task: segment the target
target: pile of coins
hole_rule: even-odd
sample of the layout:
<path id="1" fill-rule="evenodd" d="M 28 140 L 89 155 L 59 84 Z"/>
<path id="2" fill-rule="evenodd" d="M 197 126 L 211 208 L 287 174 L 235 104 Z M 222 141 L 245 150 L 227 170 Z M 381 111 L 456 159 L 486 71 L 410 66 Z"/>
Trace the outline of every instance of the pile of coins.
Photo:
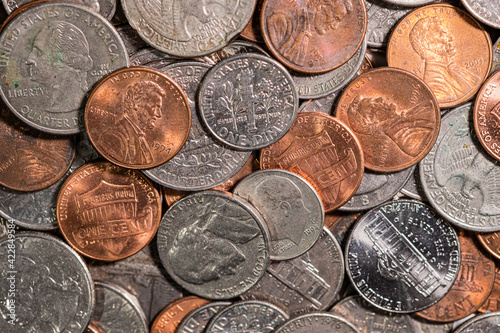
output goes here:
<path id="1" fill-rule="evenodd" d="M 150 332 L 154 333 L 233 332 L 358 332 L 500 332 L 500 93 L 500 38 L 500 3 L 486 0 L 182 0 L 67 0 L 4 0 L 0 41 L 0 332 Z"/>

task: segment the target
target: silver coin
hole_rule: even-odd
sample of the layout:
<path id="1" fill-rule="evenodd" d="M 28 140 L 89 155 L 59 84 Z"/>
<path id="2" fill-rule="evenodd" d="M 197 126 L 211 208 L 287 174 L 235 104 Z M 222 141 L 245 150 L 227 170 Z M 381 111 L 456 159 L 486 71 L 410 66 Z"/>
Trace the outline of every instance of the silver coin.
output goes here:
<path id="1" fill-rule="evenodd" d="M 96 301 L 94 310 L 91 321 L 93 325 L 106 332 L 148 333 L 149 332 L 144 313 L 135 297 L 122 288 L 114 285 L 96 281 L 95 284 L 95 297 Z"/>
<path id="2" fill-rule="evenodd" d="M 344 319 L 330 313 L 317 313 L 305 314 L 291 319 L 277 329 L 274 333 L 287 333 L 291 332 L 300 333 L 309 333 L 313 332 L 324 333 L 360 333 L 353 324 Z"/>
<path id="3" fill-rule="evenodd" d="M 122 39 L 129 55 L 130 56 L 138 52 L 142 49 L 148 47 L 148 44 L 143 41 L 132 27 L 128 24 L 122 24 L 117 26 L 116 27 L 117 31 Z"/>
<path id="4" fill-rule="evenodd" d="M 193 194 L 183 198 L 170 207 L 163 217 L 158 232 L 158 249 L 161 261 L 171 277 L 183 287 L 189 291 L 199 296 L 212 299 L 228 299 L 242 294 L 258 282 L 264 274 L 269 262 L 269 246 L 268 237 L 261 218 L 257 212 L 242 200 L 217 191 L 205 191 Z"/>
<path id="5" fill-rule="evenodd" d="M 412 10 L 412 8 L 394 5 L 391 5 L 388 1 L 382 0 L 365 0 L 366 4 L 368 19 L 366 38 L 368 47 L 375 48 L 381 48 L 386 46 L 388 39 L 393 28 L 399 21 L 404 16 Z"/>
<path id="6" fill-rule="evenodd" d="M 91 318 L 95 303 L 93 282 L 89 272 L 82 258 L 72 249 L 68 245 L 56 238 L 47 234 L 32 232 L 15 233 L 14 239 L 4 238 L 0 241 L 0 292 L 2 296 L 0 303 L 0 331 L 12 333 L 43 332 L 54 332 L 79 333 L 84 332 Z"/>
<path id="7" fill-rule="evenodd" d="M 239 171 L 250 157 L 251 152 L 236 151 L 228 148 L 212 138 L 201 125 L 197 111 L 197 94 L 200 82 L 211 66 L 203 63 L 189 62 L 182 62 L 165 67 L 161 71 L 178 83 L 186 94 L 188 99 L 192 117 L 191 129 L 186 143 L 176 155 L 169 161 L 157 167 L 142 171 L 152 180 L 166 187 L 184 191 L 194 191 L 212 188 L 228 180 Z"/>
<path id="8" fill-rule="evenodd" d="M 379 205 L 393 198 L 404 185 L 412 175 L 415 168 L 414 166 L 398 172 L 388 173 L 379 173 L 368 170 L 365 170 L 363 176 L 360 186 L 352 198 L 345 204 L 337 209 L 340 211 L 360 211 L 369 209 Z"/>
<path id="9" fill-rule="evenodd" d="M 65 0 L 67 1 L 80 4 L 85 6 L 91 9 L 100 14 L 109 20 L 112 19 L 116 10 L 117 3 L 116 0 Z M 4 7 L 8 14 L 9 14 L 16 9 L 28 3 L 33 2 L 37 0 L 2 0 Z"/>
<path id="10" fill-rule="evenodd" d="M 461 2 L 468 12 L 478 20 L 483 23 L 487 25 L 496 29 L 500 29 L 500 2 L 492 0 L 461 0 Z"/>
<path id="11" fill-rule="evenodd" d="M 345 64 L 331 71 L 320 74 L 303 74 L 296 72 L 290 72 L 300 99 L 310 99 L 321 98 L 336 92 L 340 90 L 349 83 L 352 78 L 357 75 L 358 70 L 361 66 L 365 56 L 367 44 L 365 39 L 358 50 L 356 52 Z"/>
<path id="12" fill-rule="evenodd" d="M 334 111 L 333 107 L 336 100 L 339 92 L 335 92 L 328 95 L 324 97 L 315 99 L 311 99 L 303 102 L 300 106 L 298 112 L 305 112 L 309 111 L 316 112 L 320 112 L 328 114 L 333 115 Z"/>
<path id="13" fill-rule="evenodd" d="M 451 333 L 453 330 L 453 324 L 451 323 L 444 323 L 432 322 L 424 320 L 415 316 L 416 317 L 412 317 L 413 323 L 419 333 Z"/>
<path id="14" fill-rule="evenodd" d="M 500 312 L 493 312 L 482 315 L 477 316 L 470 320 L 465 323 L 456 329 L 453 333 L 490 333 L 500 332 Z"/>
<path id="15" fill-rule="evenodd" d="M 207 73 L 200 88 L 199 99 L 199 104 L 202 120 L 213 136 L 223 143 L 234 149 L 241 150 L 255 150 L 263 148 L 279 140 L 288 130 L 296 118 L 298 106 L 298 96 L 291 76 L 283 66 L 273 59 L 254 53 L 249 53 L 232 56 L 218 63 Z"/>
<path id="16" fill-rule="evenodd" d="M 423 191 L 419 174 L 419 168 L 415 167 L 413 172 L 410 177 L 407 181 L 405 185 L 401 188 L 400 192 L 410 198 L 422 201 L 427 201 L 427 199 Z"/>
<path id="17" fill-rule="evenodd" d="M 204 305 L 190 312 L 182 321 L 177 328 L 176 333 L 205 333 L 205 329 L 208 324 L 216 314 L 226 307 L 232 304 L 231 302 L 221 301 L 216 302 L 212 302 Z"/>
<path id="18" fill-rule="evenodd" d="M 253 301 L 247 301 L 239 302 L 225 308 L 215 315 L 208 325 L 205 331 L 207 333 L 226 332 L 224 333 L 241 332 L 250 332 L 267 333 L 272 332 L 275 328 L 289 319 L 288 315 L 282 310 L 273 304 L 261 301 Z"/>
<path id="19" fill-rule="evenodd" d="M 367 212 L 354 227 L 349 237 L 346 248 L 346 266 L 349 278 L 358 292 L 363 298 L 376 307 L 390 312 L 405 313 L 420 311 L 436 303 L 451 289 L 459 271 L 461 258 L 458 237 L 452 227 L 438 217 L 431 208 L 420 202 L 413 200 L 395 200 L 382 205 Z"/>
<path id="20" fill-rule="evenodd" d="M 337 303 L 330 311 L 334 314 L 345 319 L 354 324 L 360 333 L 375 333 L 379 332 L 388 333 L 398 333 L 402 332 L 409 333 L 415 333 L 417 332 L 409 315 L 403 314 L 395 314 L 388 312 L 382 311 L 373 307 L 360 296 L 350 296 Z"/>
<path id="21" fill-rule="evenodd" d="M 500 38 L 497 40 L 493 46 L 493 56 L 491 73 L 490 74 L 495 72 L 499 70 L 500 68 Z"/>
<path id="22" fill-rule="evenodd" d="M 389 4 L 398 5 L 402 6 L 415 7 L 434 3 L 438 2 L 442 2 L 443 1 L 433 0 L 383 0 Z"/>
<path id="23" fill-rule="evenodd" d="M 42 131 L 57 134 L 72 134 L 80 132 L 83 128 L 83 115 L 82 104 L 88 91 L 95 83 L 108 74 L 129 64 L 128 56 L 124 44 L 116 30 L 105 18 L 84 6 L 60 2 L 48 2 L 35 5 L 18 14 L 9 22 L 0 35 L 0 43 L 3 47 L 3 53 L 0 59 L 0 75 L 4 78 L 0 86 L 1 96 L 12 111 L 24 122 Z"/>
<path id="24" fill-rule="evenodd" d="M 235 40 L 223 48 L 222 49 L 200 58 L 199 60 L 207 63 L 211 65 L 214 65 L 225 59 L 238 54 L 251 53 L 256 53 L 268 56 L 270 55 L 262 48 L 256 44 L 248 41 Z"/>
<path id="25" fill-rule="evenodd" d="M 257 299 L 269 301 L 279 306 L 292 316 L 311 312 L 324 310 L 330 307 L 341 288 L 344 278 L 344 262 L 341 248 L 336 239 L 328 229 L 324 228 L 319 239 L 311 249 L 301 256 L 290 260 L 271 262 L 264 276 L 258 284 L 240 297 L 244 299 Z"/>
<path id="26" fill-rule="evenodd" d="M 419 171 L 424 191 L 431 205 L 449 222 L 463 229 L 481 232 L 492 232 L 500 230 L 500 166 L 481 146 L 476 137 L 471 117 L 473 104 L 468 103 L 451 110 L 442 118 L 442 123 L 439 135 L 434 146 L 427 156 L 419 164 Z"/>
<path id="27" fill-rule="evenodd" d="M 156 69 L 169 65 L 175 62 L 175 61 L 179 61 L 179 58 L 175 58 L 155 49 L 150 47 L 147 47 L 142 49 L 130 56 L 130 64 L 133 66 L 143 66 L 152 67 Z"/>
<path id="28" fill-rule="evenodd" d="M 130 24 L 147 43 L 165 53 L 181 57 L 194 57 L 208 54 L 224 47 L 243 30 L 251 18 L 255 4 L 255 0 L 232 0 L 211 3 L 197 0 L 186 1 L 162 0 L 121 0 L 122 7 Z"/>

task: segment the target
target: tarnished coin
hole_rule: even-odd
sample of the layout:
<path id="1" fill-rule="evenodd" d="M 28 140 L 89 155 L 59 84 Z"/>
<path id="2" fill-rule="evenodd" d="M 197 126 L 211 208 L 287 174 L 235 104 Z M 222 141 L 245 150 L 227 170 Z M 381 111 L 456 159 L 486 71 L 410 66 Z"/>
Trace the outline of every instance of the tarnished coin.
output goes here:
<path id="1" fill-rule="evenodd" d="M 422 201 L 427 201 L 427 199 L 423 191 L 419 174 L 419 168 L 415 167 L 410 177 L 407 181 L 405 185 L 401 189 L 401 193 L 410 198 Z"/>
<path id="2" fill-rule="evenodd" d="M 500 69 L 500 37 L 495 43 L 493 46 L 493 58 L 492 67 L 491 71 L 492 73 Z"/>
<path id="3" fill-rule="evenodd" d="M 308 100 L 303 102 L 300 106 L 298 112 L 320 112 L 328 114 L 333 115 L 334 112 L 333 107 L 339 93 L 336 92 L 321 98 Z"/>
<path id="4" fill-rule="evenodd" d="M 169 305 L 157 316 L 151 327 L 150 333 L 178 333 L 177 329 L 179 325 L 186 316 L 192 311 L 206 304 L 210 303 L 210 301 L 205 299 L 194 296 L 188 296 L 177 300 L 173 302 Z"/>
<path id="5" fill-rule="evenodd" d="M 271 262 L 263 278 L 251 289 L 240 297 L 244 299 L 264 300 L 276 304 L 292 316 L 310 312 L 325 310 L 331 306 L 339 292 L 344 279 L 344 262 L 341 247 L 330 231 L 324 228 L 320 237 L 311 249 L 299 257 L 285 261 L 277 261 Z"/>
<path id="6" fill-rule="evenodd" d="M 181 88 L 169 77 L 158 71 L 143 67 L 131 67 L 114 72 L 101 81 L 93 90 L 87 101 L 85 112 L 85 126 L 89 137 L 92 143 L 100 154 L 113 163 L 127 168 L 142 169 L 154 167 L 164 163 L 173 157 L 182 148 L 188 137 L 191 125 L 191 113 L 187 98 Z"/>
<path id="7" fill-rule="evenodd" d="M 361 0 L 344 0 L 324 1 L 308 0 L 304 1 L 266 0 L 263 4 L 261 23 L 265 43 L 276 58 L 286 66 L 298 72 L 311 73 L 321 73 L 335 69 L 351 59 L 356 52 L 361 46 L 365 37 L 367 22 L 365 2 Z"/>
<path id="8" fill-rule="evenodd" d="M 361 296 L 373 305 L 388 312 L 407 313 L 423 310 L 436 303 L 449 291 L 458 275 L 460 266 L 460 248 L 457 234 L 449 224 L 437 216 L 431 208 L 420 202 L 412 200 L 398 200 L 389 202 L 367 212 L 354 227 L 349 237 L 346 249 L 346 265 L 349 278 Z"/>
<path id="9" fill-rule="evenodd" d="M 325 215 L 325 227 L 332 232 L 335 237 L 341 248 L 345 248 L 347 237 L 351 230 L 353 226 L 362 214 L 358 212 L 349 213 L 349 212 L 336 211 Z"/>
<path id="10" fill-rule="evenodd" d="M 371 170 L 381 172 L 392 172 L 404 170 L 416 164 L 431 150 L 439 133 L 440 123 L 440 110 L 434 94 L 422 80 L 406 71 L 394 68 L 385 67 L 374 69 L 355 78 L 344 90 L 338 100 L 335 115 L 350 127 L 361 142 L 365 159 L 365 167 Z"/>
<path id="11" fill-rule="evenodd" d="M 117 3 L 116 0 L 66 0 L 67 2 L 71 2 L 83 5 L 91 9 L 100 14 L 109 20 L 111 20 L 116 10 Z M 2 0 L 4 7 L 8 14 L 12 13 L 13 11 L 22 6 L 29 3 L 36 2 L 33 0 Z"/>
<path id="12" fill-rule="evenodd" d="M 447 4 L 437 4 L 418 8 L 405 16 L 395 28 L 390 38 L 387 49 L 388 66 L 401 68 L 411 72 L 424 80 L 435 94 L 440 107 L 445 108 L 452 107 L 463 103 L 471 99 L 478 90 L 490 71 L 492 60 L 492 47 L 490 37 L 481 25 L 464 10 Z"/>
<path id="13" fill-rule="evenodd" d="M 458 277 L 449 292 L 438 302 L 432 306 L 422 311 L 416 313 L 416 315 L 423 318 L 431 321 L 444 322 L 453 322 L 465 318 L 478 310 L 487 299 L 492 290 L 495 279 L 495 265 L 494 261 L 485 256 L 476 245 L 472 234 L 459 230 L 458 234 L 460 243 L 461 255 L 461 265 Z"/>
<path id="14" fill-rule="evenodd" d="M 289 319 L 288 315 L 282 310 L 275 305 L 266 302 L 253 300 L 236 303 L 223 309 L 215 315 L 208 325 L 205 331 L 206 333 L 225 332 L 223 333 L 242 332 L 252 332 L 267 333 L 274 332 L 274 329 Z"/>
<path id="15" fill-rule="evenodd" d="M 161 218 L 161 203 L 159 194 L 150 181 L 139 171 L 127 169 L 114 165 L 108 162 L 92 162 L 84 165 L 73 172 L 62 185 L 57 201 L 57 218 L 60 229 L 67 242 L 79 252 L 90 258 L 107 261 L 119 260 L 129 256 L 139 251 L 150 242 L 155 235 Z"/>
<path id="16" fill-rule="evenodd" d="M 216 314 L 226 307 L 232 304 L 231 302 L 221 301 L 216 302 L 211 302 L 204 305 L 190 312 L 182 321 L 177 328 L 177 333 L 206 333 L 205 329 L 208 324 Z"/>
<path id="17" fill-rule="evenodd" d="M 327 333 L 360 333 L 353 324 L 342 318 L 329 313 L 316 312 L 297 316 L 286 322 L 273 332 L 278 333 L 289 333 L 287 332 L 304 333 L 318 332 Z"/>
<path id="18" fill-rule="evenodd" d="M 61 179 L 68 170 L 75 156 L 75 141 L 73 137 L 63 137 L 42 133 L 27 126 L 13 116 L 3 103 L 0 103 L 0 185 L 16 191 L 36 191 L 49 187 Z"/>
<path id="19" fill-rule="evenodd" d="M 285 170 L 269 169 L 252 173 L 239 182 L 234 189 L 233 193 L 251 203 L 261 214 L 264 219 L 269 234 L 270 250 L 270 260 L 286 260 L 299 256 L 312 247 L 319 237 L 323 229 L 324 221 L 324 211 L 321 199 L 313 187 L 305 180 L 296 174 Z"/>
<path id="20" fill-rule="evenodd" d="M 455 330 L 454 333 L 468 333 L 485 332 L 483 333 L 490 332 L 500 332 L 500 312 L 492 312 L 492 313 L 480 315 L 473 318 L 462 325 Z"/>
<path id="21" fill-rule="evenodd" d="M 104 332 L 99 328 L 90 323 L 87 327 L 87 330 L 86 328 L 85 333 L 106 333 Z"/>
<path id="22" fill-rule="evenodd" d="M 90 88 L 98 81 L 108 74 L 129 64 L 128 55 L 122 40 L 114 27 L 104 18 L 87 7 L 70 3 L 58 2 L 46 2 L 34 5 L 12 18 L 0 35 L 0 43 L 4 50 L 0 62 L 0 74 L 3 79 L 0 86 L 1 96 L 16 115 L 29 125 L 43 131 L 58 134 L 72 134 L 80 132 L 83 128 L 83 101 Z"/>
<path id="23" fill-rule="evenodd" d="M 451 323 L 442 323 L 432 322 L 421 319 L 417 317 L 412 317 L 414 326 L 417 328 L 417 332 L 422 333 L 449 333 L 453 332 L 453 328 L 455 326 Z"/>
<path id="24" fill-rule="evenodd" d="M 414 333 L 419 332 L 415 329 L 411 317 L 405 314 L 398 314 L 382 311 L 372 306 L 360 296 L 350 296 L 335 304 L 335 306 L 329 311 L 332 313 L 349 321 L 357 328 L 360 333 L 373 333 L 377 332 L 390 333 Z"/>
<path id="25" fill-rule="evenodd" d="M 144 313 L 135 297 L 119 286 L 96 281 L 95 284 L 95 291 L 96 297 L 95 308 L 92 317 L 92 324 L 105 332 L 118 332 L 145 333 L 149 332 Z"/>
<path id="26" fill-rule="evenodd" d="M 475 137 L 472 122 L 472 104 L 469 103 L 451 110 L 443 117 L 440 134 L 433 148 L 425 158 L 419 164 L 419 171 L 424 191 L 431 205 L 448 221 L 461 228 L 481 232 L 491 232 L 500 230 L 500 209 L 498 193 L 500 172 L 500 167 L 497 162 L 486 153 Z"/>
<path id="27" fill-rule="evenodd" d="M 211 66 L 202 63 L 190 62 L 182 62 L 163 67 L 161 71 L 177 82 L 186 94 L 191 112 L 191 128 L 186 142 L 177 154 L 170 161 L 151 169 L 143 171 L 147 176 L 156 182 L 166 187 L 183 191 L 192 191 L 208 189 L 223 183 L 235 175 L 243 166 L 249 158 L 251 153 L 232 150 L 212 138 L 202 126 L 197 111 L 197 96 L 199 85 L 204 76 Z"/>
<path id="28" fill-rule="evenodd" d="M 116 28 L 123 41 L 129 56 L 131 56 L 137 53 L 142 49 L 148 46 L 144 41 L 128 23 L 118 25 L 114 24 Z"/>
<path id="29" fill-rule="evenodd" d="M 0 292 L 2 296 L 0 303 L 0 331 L 12 333 L 43 332 L 80 333 L 84 332 L 91 318 L 95 303 L 94 292 L 94 285 L 88 269 L 80 256 L 66 244 L 57 238 L 44 233 L 24 232 L 15 234 L 13 238 L 4 238 L 0 240 Z"/>
<path id="30" fill-rule="evenodd" d="M 207 73 L 200 88 L 199 99 L 200 112 L 203 122 L 214 137 L 221 142 L 236 150 L 254 150 L 266 147 L 280 139 L 292 125 L 296 117 L 298 106 L 298 96 L 292 78 L 286 69 L 276 61 L 263 55 L 251 53 L 232 56 L 221 61 Z"/>
<path id="31" fill-rule="evenodd" d="M 261 150 L 260 157 L 261 169 L 278 168 L 296 172 L 311 182 L 320 195 L 326 212 L 333 211 L 347 202 L 357 190 L 362 180 L 364 168 L 364 159 L 360 144 L 354 133 L 338 119 L 326 114 L 317 112 L 303 112 L 298 114 L 295 123 L 283 138 L 274 144 Z"/>
<path id="32" fill-rule="evenodd" d="M 200 58 L 199 59 L 211 65 L 214 65 L 223 60 L 230 57 L 238 54 L 249 53 L 256 53 L 268 56 L 268 53 L 260 46 L 254 43 L 246 41 L 239 40 L 235 40 L 223 48 L 217 51 Z"/>
<path id="33" fill-rule="evenodd" d="M 488 0 L 461 0 L 462 5 L 466 8 L 468 12 L 481 22 L 487 25 L 496 29 L 500 29 L 500 2 L 496 1 Z"/>
<path id="34" fill-rule="evenodd" d="M 489 312 L 496 312 L 500 311 L 500 268 L 497 264 L 495 270 L 495 279 L 493 287 L 491 292 L 487 299 L 481 306 L 478 310 L 478 312 L 484 313 Z"/>
<path id="35" fill-rule="evenodd" d="M 158 69 L 173 63 L 180 60 L 179 58 L 168 55 L 154 48 L 150 47 L 145 47 L 130 56 L 130 62 L 131 66 L 143 66 Z"/>
<path id="36" fill-rule="evenodd" d="M 368 22 L 366 36 L 368 47 L 375 48 L 381 48 L 386 46 L 390 33 L 396 23 L 404 16 L 409 13 L 412 9 L 404 6 L 391 4 L 390 1 L 384 0 L 366 0 Z"/>
<path id="37" fill-rule="evenodd" d="M 198 296 L 214 299 L 227 299 L 240 295 L 257 283 L 264 274 L 269 262 L 269 241 L 261 217 L 250 205 L 243 200 L 218 191 L 206 191 L 193 194 L 178 201 L 164 214 L 158 232 L 158 251 L 163 265 L 171 277 L 183 287 Z"/>
<path id="38" fill-rule="evenodd" d="M 233 0 L 214 3 L 194 1 L 156 0 L 121 0 L 122 6 L 129 23 L 147 43 L 165 53 L 181 57 L 195 57 L 210 53 L 222 48 L 240 33 L 250 21 L 256 0 Z"/>

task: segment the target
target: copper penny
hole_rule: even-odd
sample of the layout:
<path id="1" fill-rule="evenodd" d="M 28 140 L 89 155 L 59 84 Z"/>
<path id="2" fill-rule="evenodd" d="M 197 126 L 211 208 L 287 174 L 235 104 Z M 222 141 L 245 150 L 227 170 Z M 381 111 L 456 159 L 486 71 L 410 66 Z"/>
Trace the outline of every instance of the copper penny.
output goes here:
<path id="1" fill-rule="evenodd" d="M 192 311 L 206 304 L 210 303 L 210 301 L 206 299 L 201 298 L 194 296 L 189 296 L 177 300 L 173 302 L 160 312 L 153 323 L 151 327 L 150 333 L 175 333 L 177 328 L 185 317 Z"/>
<path id="2" fill-rule="evenodd" d="M 481 144 L 489 154 L 499 161 L 500 161 L 500 91 L 499 87 L 500 83 L 500 71 L 497 71 L 486 80 L 479 91 L 476 98 L 473 111 L 473 119 L 475 132 Z"/>
<path id="3" fill-rule="evenodd" d="M 263 0 L 257 0 L 255 6 L 253 14 L 245 28 L 241 31 L 240 36 L 241 37 L 254 42 L 259 43 L 264 42 L 262 34 L 261 24 L 260 23 L 260 19 L 262 8 Z"/>
<path id="4" fill-rule="evenodd" d="M 491 233 L 478 233 L 477 236 L 480 241 L 486 250 L 491 254 L 498 259 L 500 259 L 500 232 L 493 232 Z"/>
<path id="5" fill-rule="evenodd" d="M 354 133 L 343 123 L 336 118 L 323 113 L 306 111 L 299 114 L 291 128 L 279 141 L 261 150 L 260 157 L 261 169 L 278 168 L 292 171 L 304 177 L 313 185 L 320 195 L 325 208 L 325 212 L 331 212 L 347 202 L 354 194 L 360 185 L 364 170 L 364 159 L 360 144 Z"/>
<path id="6" fill-rule="evenodd" d="M 373 69 L 373 65 L 369 58 L 365 54 L 365 56 L 361 65 L 361 66 L 358 71 L 357 74 L 360 75 L 369 71 Z"/>
<path id="7" fill-rule="evenodd" d="M 74 171 L 63 184 L 57 198 L 56 215 L 61 232 L 68 243 L 76 250 L 88 257 L 99 260 L 108 261 L 115 261 L 132 255 L 139 251 L 150 242 L 157 232 L 161 217 L 161 202 L 159 194 L 149 179 L 139 171 L 120 167 L 106 161 L 100 161 L 86 164 Z"/>
<path id="8" fill-rule="evenodd" d="M 371 170 L 381 172 L 394 172 L 406 169 L 416 164 L 430 151 L 438 136 L 440 127 L 440 111 L 437 101 L 429 87 L 421 79 L 406 71 L 395 68 L 384 67 L 374 69 L 355 78 L 344 90 L 338 101 L 335 113 L 338 118 L 349 126 L 360 140 L 365 158 L 365 167 Z"/>
<path id="9" fill-rule="evenodd" d="M 174 156 L 183 146 L 188 137 L 191 124 L 191 113 L 187 98 L 183 91 L 171 78 L 156 70 L 142 67 L 132 67 L 115 71 L 99 82 L 97 86 L 93 89 L 86 105 L 85 114 L 85 124 L 88 135 L 96 150 L 112 163 L 125 167 L 135 169 L 144 169 L 154 167 L 164 163 Z"/>
<path id="10" fill-rule="evenodd" d="M 395 27 L 388 43 L 387 58 L 389 66 L 405 69 L 424 79 L 436 96 L 441 108 L 446 108 L 456 106 L 471 99 L 489 74 L 492 62 L 492 45 L 489 35 L 481 25 L 464 10 L 447 4 L 436 4 L 418 8 L 407 15 Z"/>
<path id="11" fill-rule="evenodd" d="M 1 101 L 0 106 L 0 184 L 12 190 L 25 191 L 34 191 L 46 188 L 54 184 L 65 175 L 73 160 L 76 148 L 74 137 L 63 137 L 42 133 L 29 127 L 12 115 L 5 105 Z"/>
<path id="12" fill-rule="evenodd" d="M 306 0 L 300 1 L 278 0 L 265 0 L 263 6 L 261 17 L 261 23 L 264 41 L 274 56 L 286 66 L 296 71 L 306 73 L 320 73 L 332 70 L 340 66 L 349 60 L 361 46 L 365 37 L 367 26 L 367 12 L 364 0 Z"/>
<path id="13" fill-rule="evenodd" d="M 500 266 L 497 266 L 495 270 L 495 282 L 492 290 L 488 298 L 482 305 L 478 310 L 478 311 L 483 313 L 488 312 L 496 312 L 500 311 Z"/>
<path id="14" fill-rule="evenodd" d="M 471 234 L 461 229 L 458 232 L 461 254 L 461 262 L 459 274 L 450 291 L 440 300 L 432 306 L 422 311 L 416 313 L 416 315 L 430 321 L 445 322 L 452 322 L 462 319 L 475 312 L 487 299 L 493 287 L 495 278 L 495 263 L 481 252 L 474 241 L 475 237 Z"/>

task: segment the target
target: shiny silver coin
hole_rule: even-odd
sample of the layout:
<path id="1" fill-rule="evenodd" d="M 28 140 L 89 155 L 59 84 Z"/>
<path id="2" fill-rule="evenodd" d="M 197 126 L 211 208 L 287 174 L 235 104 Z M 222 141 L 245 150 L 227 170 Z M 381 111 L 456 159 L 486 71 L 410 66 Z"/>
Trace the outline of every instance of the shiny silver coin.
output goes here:
<path id="1" fill-rule="evenodd" d="M 321 98 L 308 100 L 303 102 L 300 106 L 298 112 L 308 112 L 306 111 L 320 112 L 332 115 L 334 114 L 333 106 L 338 96 L 338 91 Z"/>
<path id="2" fill-rule="evenodd" d="M 243 166 L 250 156 L 251 152 L 236 151 L 228 148 L 211 137 L 202 126 L 197 111 L 197 92 L 201 81 L 211 66 L 203 63 L 191 62 L 181 62 L 162 68 L 161 71 L 178 83 L 188 98 L 192 119 L 191 128 L 187 141 L 178 153 L 169 161 L 157 167 L 142 171 L 152 180 L 166 187 L 184 191 L 192 191 L 208 189 L 216 186 L 226 181 L 236 174 Z"/>
<path id="3" fill-rule="evenodd" d="M 329 333 L 360 333 L 353 324 L 338 316 L 328 313 L 317 312 L 302 315 L 291 319 L 274 331 L 276 333 L 287 333 L 291 332 L 298 333 L 310 333 L 314 332 Z"/>
<path id="4" fill-rule="evenodd" d="M 371 304 L 378 308 L 391 312 L 408 313 L 419 311 L 436 303 L 451 289 L 460 269 L 460 248 L 457 234 L 448 223 L 437 217 L 434 211 L 423 203 L 412 200 L 395 200 L 379 206 L 367 212 L 354 227 L 349 237 L 346 248 L 346 266 L 349 278 L 360 295 Z"/>
<path id="5" fill-rule="evenodd" d="M 232 305 L 225 308 L 215 315 L 208 325 L 205 331 L 207 333 L 214 333 L 219 332 L 223 333 L 242 332 L 251 332 L 268 333 L 272 332 L 275 328 L 289 319 L 288 315 L 282 310 L 273 304 L 261 301 L 243 301 Z"/>
<path id="6" fill-rule="evenodd" d="M 381 48 L 386 46 L 388 39 L 393 28 L 399 21 L 404 16 L 410 12 L 412 8 L 390 4 L 389 1 L 381 0 L 366 0 L 366 4 L 368 19 L 366 38 L 368 47 L 375 48 Z"/>
<path id="7" fill-rule="evenodd" d="M 290 260 L 271 262 L 263 278 L 251 289 L 240 297 L 246 300 L 265 300 L 278 305 L 293 317 L 305 313 L 324 310 L 331 306 L 340 290 L 344 279 L 344 262 L 341 248 L 336 239 L 328 229 L 324 228 L 321 236 L 311 249 L 299 257 Z"/>
<path id="8" fill-rule="evenodd" d="M 383 0 L 389 4 L 397 5 L 402 6 L 414 7 L 421 6 L 434 3 L 440 1 L 436 0 Z"/>
<path id="9" fill-rule="evenodd" d="M 212 135 L 219 141 L 236 150 L 254 150 L 263 148 L 279 140 L 288 130 L 292 125 L 297 115 L 298 103 L 298 96 L 292 78 L 286 69 L 276 61 L 268 57 L 254 53 L 247 53 L 230 57 L 221 61 L 207 73 L 200 88 L 199 99 L 199 106 L 202 120 Z"/>
<path id="10" fill-rule="evenodd" d="M 96 300 L 95 309 L 91 320 L 93 325 L 106 332 L 148 333 L 149 332 L 144 313 L 135 297 L 120 287 L 114 285 L 96 281 L 95 286 Z"/>
<path id="11" fill-rule="evenodd" d="M 0 291 L 3 296 L 0 301 L 0 332 L 18 333 L 37 332 L 52 332 L 79 333 L 84 332 L 91 318 L 95 303 L 93 282 L 89 272 L 82 258 L 66 244 L 57 238 L 44 233 L 28 232 L 19 232 L 12 238 L 7 237 L 0 240 Z"/>
<path id="12" fill-rule="evenodd" d="M 476 137 L 471 117 L 473 106 L 471 102 L 450 110 L 442 119 L 442 123 L 439 135 L 434 146 L 427 156 L 419 164 L 419 172 L 425 194 L 431 204 L 447 221 L 463 229 L 480 232 L 492 232 L 500 230 L 500 166 L 482 147 Z"/>
<path id="13" fill-rule="evenodd" d="M 0 42 L 3 46 L 3 54 L 0 60 L 0 74 L 3 79 L 0 85 L 0 94 L 12 112 L 29 125 L 43 131 L 55 134 L 74 134 L 83 130 L 83 103 L 86 95 L 94 84 L 112 71 L 129 65 L 128 55 L 122 40 L 114 27 L 103 17 L 87 7 L 70 3 L 56 2 L 43 2 L 29 8 L 15 16 L 0 33 Z"/>
<path id="14" fill-rule="evenodd" d="M 491 27 L 496 29 L 500 29 L 500 2 L 493 0 L 461 0 L 462 4 L 472 16 L 481 22 Z"/>
<path id="15" fill-rule="evenodd" d="M 500 312 L 492 312 L 486 314 L 477 316 L 473 318 L 466 322 L 456 329 L 453 333 L 491 333 L 500 332 Z"/>
<path id="16" fill-rule="evenodd" d="M 198 296 L 213 299 L 228 299 L 242 294 L 258 282 L 264 274 L 269 262 L 269 240 L 263 222 L 257 211 L 242 199 L 216 191 L 206 191 L 193 194 L 183 198 L 170 207 L 163 217 L 159 227 L 157 243 L 160 257 L 163 265 L 171 277 L 184 288 Z"/>
<path id="17" fill-rule="evenodd" d="M 206 333 L 205 328 L 215 315 L 228 306 L 232 304 L 231 302 L 220 301 L 218 302 L 212 302 L 202 306 L 190 312 L 182 321 L 177 328 L 176 333 Z"/>
<path id="18" fill-rule="evenodd" d="M 419 173 L 419 168 L 415 167 L 413 172 L 410 177 L 407 181 L 405 185 L 401 188 L 400 192 L 410 198 L 422 201 L 427 201 L 427 198 L 426 198 L 422 187 L 420 178 Z"/>
<path id="19" fill-rule="evenodd" d="M 181 57 L 194 57 L 209 54 L 224 47 L 243 30 L 251 18 L 255 4 L 255 0 L 231 0 L 215 3 L 201 2 L 197 0 L 182 1 L 166 0 L 121 0 L 122 7 L 130 24 L 147 43 L 165 53 Z"/>
<path id="20" fill-rule="evenodd" d="M 66 1 L 75 3 L 83 5 L 91 9 L 100 14 L 107 19 L 111 20 L 116 10 L 117 3 L 116 0 L 66 0 Z M 4 7 L 8 14 L 9 14 L 16 9 L 28 3 L 34 2 L 36 0 L 2 0 Z"/>

